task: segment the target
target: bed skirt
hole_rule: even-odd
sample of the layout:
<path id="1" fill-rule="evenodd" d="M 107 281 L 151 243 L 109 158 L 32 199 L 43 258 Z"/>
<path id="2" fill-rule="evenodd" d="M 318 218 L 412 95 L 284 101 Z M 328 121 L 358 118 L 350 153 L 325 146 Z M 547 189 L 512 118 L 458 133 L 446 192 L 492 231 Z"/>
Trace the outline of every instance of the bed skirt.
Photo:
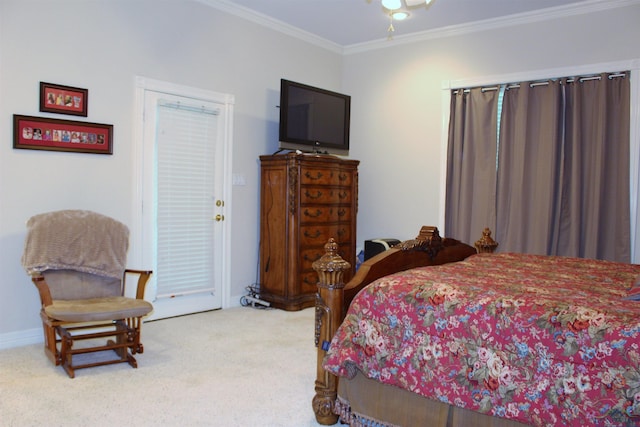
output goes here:
<path id="1" fill-rule="evenodd" d="M 494 417 L 429 399 L 402 389 L 369 379 L 359 371 L 353 379 L 340 378 L 338 386 L 338 398 L 336 404 L 336 411 L 340 417 L 340 421 L 354 427 L 397 427 L 418 426 L 441 427 L 526 427 L 526 425 L 518 422 Z"/>

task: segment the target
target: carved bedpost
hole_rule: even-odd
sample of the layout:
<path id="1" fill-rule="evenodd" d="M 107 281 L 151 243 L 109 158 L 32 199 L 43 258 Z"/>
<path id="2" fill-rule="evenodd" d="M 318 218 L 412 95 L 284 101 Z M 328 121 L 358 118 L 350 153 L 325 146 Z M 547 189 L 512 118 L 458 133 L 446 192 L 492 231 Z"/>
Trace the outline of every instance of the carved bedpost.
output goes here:
<path id="1" fill-rule="evenodd" d="M 337 377 L 325 371 L 322 366 L 322 362 L 327 351 L 331 340 L 342 320 L 342 310 L 344 299 L 344 282 L 343 275 L 345 271 L 350 269 L 350 264 L 337 254 L 338 245 L 332 237 L 325 246 L 326 254 L 312 264 L 313 268 L 319 275 L 318 290 L 316 297 L 315 322 L 315 343 L 318 352 L 317 363 L 317 376 L 315 384 L 316 393 L 313 399 L 312 404 L 317 422 L 324 425 L 332 425 L 338 421 L 338 417 L 333 411 L 337 395 Z"/>
<path id="2" fill-rule="evenodd" d="M 482 236 L 479 240 L 475 242 L 475 246 L 478 253 L 492 253 L 497 249 L 498 244 L 491 236 L 491 232 L 489 228 L 485 228 Z"/>

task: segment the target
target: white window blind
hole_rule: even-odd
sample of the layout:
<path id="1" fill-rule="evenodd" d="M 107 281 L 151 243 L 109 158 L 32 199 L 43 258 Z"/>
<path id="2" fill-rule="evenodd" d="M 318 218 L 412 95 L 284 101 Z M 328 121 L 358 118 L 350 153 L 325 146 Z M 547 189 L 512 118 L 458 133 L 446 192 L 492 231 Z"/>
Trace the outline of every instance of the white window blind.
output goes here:
<path id="1" fill-rule="evenodd" d="M 155 207 L 157 226 L 156 246 L 158 298 L 213 291 L 214 245 L 214 206 L 215 154 L 218 120 L 218 111 L 200 107 L 160 101 L 158 106 L 157 139 L 157 165 L 156 174 L 157 190 Z"/>

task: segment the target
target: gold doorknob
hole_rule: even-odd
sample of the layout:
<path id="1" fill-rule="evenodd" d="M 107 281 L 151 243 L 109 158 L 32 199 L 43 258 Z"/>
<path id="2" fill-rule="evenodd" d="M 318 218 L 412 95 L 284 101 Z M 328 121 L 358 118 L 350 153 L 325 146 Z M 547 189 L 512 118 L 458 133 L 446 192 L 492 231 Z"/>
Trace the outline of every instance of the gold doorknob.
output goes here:
<path id="1" fill-rule="evenodd" d="M 215 216 L 215 220 L 219 222 L 219 221 L 223 221 L 224 219 L 224 215 L 218 214 Z"/>

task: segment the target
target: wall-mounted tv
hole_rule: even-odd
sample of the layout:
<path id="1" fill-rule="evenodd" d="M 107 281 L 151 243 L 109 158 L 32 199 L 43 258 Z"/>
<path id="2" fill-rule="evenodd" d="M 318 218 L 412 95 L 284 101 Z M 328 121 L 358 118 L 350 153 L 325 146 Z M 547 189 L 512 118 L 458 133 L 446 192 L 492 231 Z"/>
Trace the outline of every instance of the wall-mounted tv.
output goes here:
<path id="1" fill-rule="evenodd" d="M 349 145 L 350 117 L 350 96 L 311 86 L 282 79 L 281 83 L 280 104 L 279 145 L 281 150 L 287 149 L 326 154 L 348 155 Z"/>

